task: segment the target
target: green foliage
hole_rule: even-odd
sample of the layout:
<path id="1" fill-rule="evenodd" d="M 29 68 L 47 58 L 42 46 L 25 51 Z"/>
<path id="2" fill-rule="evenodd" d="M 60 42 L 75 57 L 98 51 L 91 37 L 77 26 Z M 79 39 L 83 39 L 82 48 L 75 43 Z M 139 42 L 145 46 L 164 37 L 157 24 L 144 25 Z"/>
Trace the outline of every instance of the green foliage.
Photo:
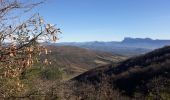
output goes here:
<path id="1" fill-rule="evenodd" d="M 22 74 L 21 79 L 24 84 L 24 85 L 26 92 L 23 96 L 27 98 L 27 96 L 31 97 L 32 100 L 36 100 L 38 99 L 42 100 L 46 100 L 46 98 L 53 97 L 58 98 L 58 96 L 57 94 L 53 95 L 55 93 L 52 93 L 60 88 L 59 84 L 61 83 L 63 73 L 60 69 L 60 68 L 53 65 L 43 66 L 40 64 L 36 64 L 36 66 L 34 66 L 31 68 L 27 70 Z M 53 96 L 48 96 L 48 95 L 52 95 Z M 58 93 L 57 91 L 56 93 Z"/>
<path id="2" fill-rule="evenodd" d="M 60 68 L 52 66 L 47 66 L 43 67 L 39 66 L 35 66 L 31 68 L 22 74 L 24 75 L 20 76 L 23 78 L 21 79 L 30 80 L 37 79 L 38 78 L 44 80 L 56 80 L 60 79 L 61 81 L 63 73 L 63 72 Z"/>
<path id="3" fill-rule="evenodd" d="M 51 80 L 55 80 L 63 78 L 62 77 L 62 72 L 59 68 L 53 67 L 49 67 L 51 68 L 47 68 L 40 72 L 41 73 L 41 77 L 42 79 Z"/>
<path id="4" fill-rule="evenodd" d="M 28 70 L 24 73 L 24 78 L 27 79 L 33 79 L 38 78 L 41 72 L 41 68 L 39 67 L 34 67 Z"/>

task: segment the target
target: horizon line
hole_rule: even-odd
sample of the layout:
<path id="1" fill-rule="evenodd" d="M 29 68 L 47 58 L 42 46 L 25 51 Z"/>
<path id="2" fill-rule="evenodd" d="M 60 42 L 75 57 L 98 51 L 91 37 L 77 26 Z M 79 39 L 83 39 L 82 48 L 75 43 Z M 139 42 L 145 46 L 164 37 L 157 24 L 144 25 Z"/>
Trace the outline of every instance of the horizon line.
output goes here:
<path id="1" fill-rule="evenodd" d="M 163 39 L 159 38 L 161 39 L 155 38 L 157 39 L 148 37 L 143 38 L 137 37 L 124 37 L 123 39 L 119 40 L 114 40 L 116 41 L 112 40 L 107 40 L 109 41 L 105 40 L 89 40 L 85 41 L 87 40 L 83 41 L 60 41 L 60 40 L 56 43 L 70 43 L 83 42 L 81 43 L 86 42 L 121 42 L 125 40 L 126 38 L 137 39 L 144 39 L 157 40 L 161 40 L 165 41 L 169 40 L 170 42 L 170 39 Z"/>

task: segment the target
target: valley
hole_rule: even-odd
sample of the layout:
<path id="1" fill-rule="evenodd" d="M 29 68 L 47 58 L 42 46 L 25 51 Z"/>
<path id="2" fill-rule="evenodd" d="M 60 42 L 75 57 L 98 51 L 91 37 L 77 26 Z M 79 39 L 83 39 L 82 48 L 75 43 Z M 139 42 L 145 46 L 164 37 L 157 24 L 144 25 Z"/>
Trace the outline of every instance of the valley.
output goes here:
<path id="1" fill-rule="evenodd" d="M 85 72 L 91 69 L 93 69 L 97 67 L 98 66 L 106 65 L 110 63 L 116 63 L 123 60 L 127 59 L 127 57 L 125 56 L 115 55 L 111 53 L 107 52 L 99 51 L 95 50 L 91 50 L 74 46 L 56 46 L 50 45 L 46 47 L 50 50 L 51 50 L 51 53 L 50 53 L 44 57 L 43 55 L 42 58 L 43 59 L 45 59 L 46 58 L 52 61 L 52 64 L 57 67 L 62 68 L 62 69 L 66 74 L 66 80 L 67 78 L 67 77 L 72 78 L 74 76 L 76 76 Z"/>

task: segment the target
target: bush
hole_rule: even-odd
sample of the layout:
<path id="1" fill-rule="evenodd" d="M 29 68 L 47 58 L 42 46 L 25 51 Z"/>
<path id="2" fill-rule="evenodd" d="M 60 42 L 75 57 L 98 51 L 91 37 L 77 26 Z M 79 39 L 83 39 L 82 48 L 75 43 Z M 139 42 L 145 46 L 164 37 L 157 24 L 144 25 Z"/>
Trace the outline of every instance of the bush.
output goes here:
<path id="1" fill-rule="evenodd" d="M 41 77 L 42 79 L 51 80 L 55 80 L 63 78 L 62 77 L 62 72 L 59 68 L 55 67 L 51 67 L 53 68 L 48 68 L 43 70 L 41 73 Z"/>

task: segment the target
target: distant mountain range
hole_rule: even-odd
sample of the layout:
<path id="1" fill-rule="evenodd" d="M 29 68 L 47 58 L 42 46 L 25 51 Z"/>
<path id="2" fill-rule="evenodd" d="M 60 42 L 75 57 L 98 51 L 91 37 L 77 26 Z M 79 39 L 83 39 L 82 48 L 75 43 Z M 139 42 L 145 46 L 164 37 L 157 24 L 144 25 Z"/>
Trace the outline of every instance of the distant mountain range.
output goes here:
<path id="1" fill-rule="evenodd" d="M 154 40 L 149 38 L 134 38 L 126 37 L 128 38 L 124 38 L 124 40 L 120 42 L 115 41 L 107 42 L 101 42 L 97 41 L 89 42 L 66 42 L 54 44 L 54 45 L 63 46 L 75 46 L 88 49 L 97 50 L 101 51 L 110 52 L 114 54 L 124 55 L 128 56 L 132 56 L 146 53 L 153 50 L 154 49 L 160 48 L 165 46 L 170 45 L 170 40 L 157 40 L 159 39 Z"/>
<path id="2" fill-rule="evenodd" d="M 164 46 L 170 45 L 170 40 L 157 40 L 159 39 L 154 40 L 149 38 L 143 38 L 145 39 L 139 38 L 125 38 L 121 43 L 125 45 L 128 45 L 129 47 L 144 48 L 151 49 L 155 49 L 160 48 Z"/>

